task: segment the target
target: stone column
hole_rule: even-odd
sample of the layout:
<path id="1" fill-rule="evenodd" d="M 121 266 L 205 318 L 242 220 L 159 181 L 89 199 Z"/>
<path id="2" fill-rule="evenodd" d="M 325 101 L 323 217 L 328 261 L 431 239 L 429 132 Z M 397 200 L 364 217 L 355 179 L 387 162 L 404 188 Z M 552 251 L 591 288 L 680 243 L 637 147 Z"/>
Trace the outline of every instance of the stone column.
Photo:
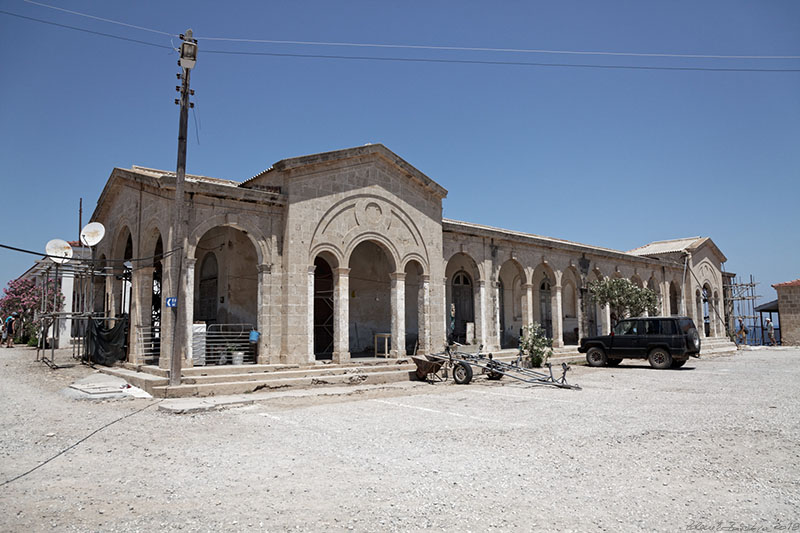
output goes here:
<path id="1" fill-rule="evenodd" d="M 610 307 L 611 306 L 607 305 L 601 309 L 602 333 L 604 335 L 610 334 L 611 330 L 611 314 Z"/>
<path id="2" fill-rule="evenodd" d="M 131 289 L 131 300 L 129 320 L 129 354 L 128 361 L 134 364 L 138 364 L 142 362 L 143 354 L 142 346 L 139 340 L 142 332 L 142 328 L 149 325 L 147 317 L 151 304 L 148 299 L 149 294 L 145 290 L 148 286 L 152 289 L 152 278 L 153 268 L 149 266 L 137 266 L 132 270 Z"/>
<path id="3" fill-rule="evenodd" d="M 502 333 L 501 328 L 501 314 L 504 310 L 500 308 L 500 287 L 501 285 L 499 281 L 492 282 L 493 290 L 493 302 L 494 318 L 493 322 L 494 328 L 493 342 L 497 350 L 501 348 Z"/>
<path id="4" fill-rule="evenodd" d="M 406 354 L 405 299 L 405 272 L 395 272 L 390 274 L 391 284 L 391 333 L 392 337 L 391 346 L 391 355 L 396 358 L 403 358 Z"/>
<path id="5" fill-rule="evenodd" d="M 186 343 L 185 355 L 185 359 L 183 363 L 184 368 L 193 367 L 192 340 L 192 332 L 194 304 L 194 286 L 196 258 L 185 258 L 185 270 L 181 279 L 181 283 L 183 287 L 183 293 L 186 299 L 185 306 L 179 303 L 178 312 L 184 313 L 186 329 L 184 338 Z"/>
<path id="6" fill-rule="evenodd" d="M 478 294 L 479 305 L 478 306 L 478 312 L 475 316 L 481 321 L 475 324 L 476 334 L 478 338 L 479 345 L 483 345 L 485 347 L 487 342 L 486 319 L 487 306 L 486 297 L 486 283 L 483 279 L 478 282 L 479 287 Z M 468 344 L 472 339 L 467 339 Z"/>
<path id="7" fill-rule="evenodd" d="M 424 274 L 421 279 L 417 300 L 418 308 L 418 353 L 425 354 L 431 353 L 430 328 L 431 323 L 430 294 L 430 276 Z"/>
<path id="8" fill-rule="evenodd" d="M 523 290 L 522 301 L 522 305 L 523 325 L 529 326 L 534 322 L 533 313 L 533 284 L 525 284 L 521 286 Z"/>
<path id="9" fill-rule="evenodd" d="M 670 303 L 670 285 L 669 281 L 665 281 L 661 283 L 661 312 L 662 316 L 671 316 Z"/>
<path id="10" fill-rule="evenodd" d="M 552 291 L 551 296 L 552 318 L 553 342 L 554 347 L 564 347 L 563 334 L 563 324 L 562 301 L 562 289 L 560 277 L 556 276 L 555 284 L 551 286 Z"/>
<path id="11" fill-rule="evenodd" d="M 349 268 L 333 268 L 334 280 L 334 351 L 332 357 L 334 363 L 345 363 L 350 361 L 349 342 Z"/>
<path id="12" fill-rule="evenodd" d="M 447 342 L 451 333 L 450 328 L 450 310 L 448 302 L 452 302 L 452 290 L 451 286 L 448 281 L 448 277 L 443 279 L 443 285 L 444 289 L 443 294 L 444 323 L 445 338 L 445 342 Z"/>
<path id="13" fill-rule="evenodd" d="M 314 345 L 314 298 L 315 272 L 316 266 L 311 264 L 308 268 L 307 283 L 307 303 L 306 308 L 307 312 L 306 316 L 307 326 L 306 324 L 307 335 L 306 339 L 307 343 L 307 355 L 306 359 L 308 363 L 313 363 L 315 360 Z"/>
<path id="14" fill-rule="evenodd" d="M 257 323 L 256 328 L 260 334 L 259 340 L 257 344 L 257 357 L 256 362 L 259 364 L 269 364 L 271 354 L 269 353 L 270 341 L 272 332 L 271 329 L 270 297 L 271 289 L 271 264 L 260 264 L 257 267 L 258 275 Z"/>

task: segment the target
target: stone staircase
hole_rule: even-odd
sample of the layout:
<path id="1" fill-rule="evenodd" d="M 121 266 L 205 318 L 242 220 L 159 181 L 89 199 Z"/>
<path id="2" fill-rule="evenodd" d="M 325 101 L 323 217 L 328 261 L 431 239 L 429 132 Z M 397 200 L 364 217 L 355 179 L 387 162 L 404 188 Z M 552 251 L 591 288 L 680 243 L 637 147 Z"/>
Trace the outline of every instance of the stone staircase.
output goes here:
<path id="1" fill-rule="evenodd" d="M 183 369 L 181 384 L 177 386 L 169 386 L 168 371 L 155 366 L 126 364 L 117 367 L 101 368 L 101 372 L 123 378 L 130 384 L 144 390 L 155 397 L 170 398 L 239 394 L 263 391 L 336 385 L 381 384 L 414 379 L 415 366 L 409 357 L 401 360 L 386 359 L 377 360 L 373 359 L 346 364 L 284 365 L 240 365 L 202 366 Z"/>
<path id="2" fill-rule="evenodd" d="M 121 366 L 99 369 L 104 373 L 125 379 L 128 383 L 144 390 L 155 397 L 166 398 L 195 397 L 242 394 L 263 391 L 366 384 L 381 384 L 415 380 L 416 365 L 407 357 L 402 359 L 370 359 L 357 360 L 348 364 L 319 363 L 308 365 L 283 365 L 279 364 L 202 366 L 183 369 L 181 384 L 173 387 L 168 384 L 168 371 L 157 366 L 125 364 Z M 701 357 L 736 353 L 736 345 L 726 338 L 707 338 L 702 340 Z M 550 361 L 554 364 L 584 361 L 585 356 L 577 351 L 577 345 L 554 348 Z M 492 352 L 498 360 L 511 361 L 517 356 L 517 349 L 508 349 Z M 477 347 L 466 346 L 459 349 L 475 353 Z"/>

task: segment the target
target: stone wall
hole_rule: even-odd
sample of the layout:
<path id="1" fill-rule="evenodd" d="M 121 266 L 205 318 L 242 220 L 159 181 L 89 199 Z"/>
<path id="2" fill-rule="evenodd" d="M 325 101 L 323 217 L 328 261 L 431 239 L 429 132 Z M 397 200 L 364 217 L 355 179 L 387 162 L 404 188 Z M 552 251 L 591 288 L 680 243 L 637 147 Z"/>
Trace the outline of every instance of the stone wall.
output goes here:
<path id="1" fill-rule="evenodd" d="M 780 320 L 780 333 L 782 345 L 789 345 L 796 346 L 800 345 L 800 285 L 775 287 L 778 295 L 778 304 Z"/>

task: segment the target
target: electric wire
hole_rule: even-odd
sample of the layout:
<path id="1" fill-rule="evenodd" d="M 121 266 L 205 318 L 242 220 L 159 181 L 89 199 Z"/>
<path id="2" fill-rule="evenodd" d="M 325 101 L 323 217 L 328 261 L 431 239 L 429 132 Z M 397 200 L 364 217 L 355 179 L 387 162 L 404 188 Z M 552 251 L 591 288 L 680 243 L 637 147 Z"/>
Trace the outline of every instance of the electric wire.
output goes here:
<path id="1" fill-rule="evenodd" d="M 181 247 L 179 247 L 163 253 L 163 254 L 146 257 L 123 259 L 104 259 L 103 262 L 108 263 L 124 263 L 128 261 L 132 263 L 137 262 L 148 261 L 156 259 L 163 259 L 181 250 Z M 6 249 L 23 253 L 40 256 L 53 259 L 58 259 L 63 260 L 65 256 L 55 256 L 40 252 L 11 246 L 0 243 L 0 248 Z M 71 257 L 68 261 L 75 262 L 84 263 L 101 262 L 98 259 Z"/>
<path id="2" fill-rule="evenodd" d="M 677 67 L 642 65 L 615 65 L 533 62 L 515 61 L 471 60 L 436 58 L 387 57 L 286 53 L 246 51 L 212 50 L 204 50 L 203 53 L 216 54 L 319 59 L 394 62 L 484 65 L 546 67 L 603 69 L 610 70 L 690 71 L 746 72 L 779 73 L 800 72 L 800 69 L 784 68 L 732 68 L 694 67 Z M 174 47 L 150 42 L 48 21 L 0 10 L 0 13 L 32 21 L 82 32 L 174 51 Z M 800 56 L 720 56 L 719 58 L 760 59 L 789 59 L 800 58 Z M 700 55 L 695 55 L 699 57 L 707 57 Z"/>
<path id="3" fill-rule="evenodd" d="M 107 33 L 90 30 L 74 26 L 67 25 L 30 17 L 2 10 L 0 10 L 0 13 L 28 20 L 50 25 L 96 35 L 145 45 L 158 48 L 173 50 L 172 47 L 135 39 L 129 38 Z"/>
<path id="4" fill-rule="evenodd" d="M 591 51 L 581 51 L 538 49 L 471 47 L 424 45 L 336 42 L 254 39 L 250 39 L 215 37 L 201 37 L 197 40 L 208 41 L 214 41 L 292 45 L 376 48 L 446 51 L 491 52 L 502 53 L 551 54 L 628 57 L 694 58 L 707 59 L 745 59 L 750 60 L 773 59 L 800 59 L 800 55 L 730 55 L 696 54 L 650 53 Z"/>
<path id="5" fill-rule="evenodd" d="M 118 418 L 98 428 L 66 448 L 30 469 L 20 474 L 1 483 L 0 482 L 0 487 L 7 485 L 30 474 L 31 473 L 47 464 L 68 451 L 76 447 L 94 435 L 114 424 L 143 411 L 163 401 L 163 399 L 153 402 L 142 408 Z"/>
<path id="6" fill-rule="evenodd" d="M 140 30 L 173 37 L 178 37 L 178 34 L 171 33 L 153 29 L 104 18 L 59 7 L 29 0 L 23 0 L 27 3 L 75 15 L 100 21 Z"/>
<path id="7" fill-rule="evenodd" d="M 707 59 L 745 59 L 750 60 L 773 59 L 800 59 L 800 55 L 735 55 L 713 54 L 690 54 L 622 52 L 583 50 L 564 50 L 540 49 L 484 47 L 405 44 L 381 43 L 364 43 L 333 41 L 315 41 L 263 39 L 221 37 L 194 37 L 199 40 L 210 41 L 244 43 L 313 46 L 325 46 L 420 50 L 510 53 L 578 55 L 625 57 L 647 57 Z M 177 37 L 178 34 L 171 33 L 100 17 L 30 0 L 23 0 L 27 3 L 79 16 L 172 37 Z"/>
<path id="8" fill-rule="evenodd" d="M 726 68 L 697 67 L 634 66 L 630 65 L 603 65 L 564 63 L 549 63 L 514 61 L 470 60 L 423 58 L 384 57 L 364 56 L 351 56 L 316 54 L 304 54 L 282 53 L 237 51 L 213 50 L 204 50 L 203 53 L 216 54 L 307 58 L 395 62 L 443 63 L 458 64 L 548 67 L 575 68 L 643 70 L 682 71 L 752 72 L 778 73 L 793 72 L 800 72 L 800 69 Z"/>

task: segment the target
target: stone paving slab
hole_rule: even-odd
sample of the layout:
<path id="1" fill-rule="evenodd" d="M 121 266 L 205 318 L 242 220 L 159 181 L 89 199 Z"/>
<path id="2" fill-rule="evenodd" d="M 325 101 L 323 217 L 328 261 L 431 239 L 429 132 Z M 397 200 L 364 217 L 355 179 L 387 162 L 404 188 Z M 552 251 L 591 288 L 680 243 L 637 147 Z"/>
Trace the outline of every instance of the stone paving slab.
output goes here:
<path id="1" fill-rule="evenodd" d="M 384 390 L 393 390 L 402 391 L 431 386 L 426 382 L 410 381 L 376 385 L 370 385 L 299 389 L 281 391 L 207 397 L 176 398 L 163 400 L 158 406 L 158 410 L 175 414 L 188 414 L 236 406 L 251 404 L 257 402 L 288 398 L 302 398 L 328 396 L 343 396 L 359 394 L 369 391 Z"/>

